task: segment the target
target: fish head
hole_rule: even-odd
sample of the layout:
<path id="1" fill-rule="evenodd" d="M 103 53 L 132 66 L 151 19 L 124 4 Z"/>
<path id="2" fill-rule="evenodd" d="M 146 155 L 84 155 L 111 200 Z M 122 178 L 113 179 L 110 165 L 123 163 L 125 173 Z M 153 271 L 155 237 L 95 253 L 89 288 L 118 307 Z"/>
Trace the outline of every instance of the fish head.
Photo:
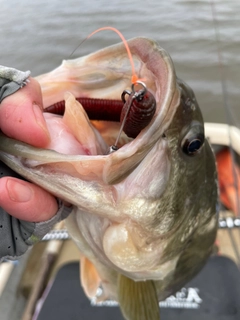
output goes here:
<path id="1" fill-rule="evenodd" d="M 216 235 L 217 217 L 216 213 L 217 195 L 216 171 L 213 153 L 204 135 L 204 124 L 200 110 L 192 90 L 183 82 L 177 78 L 171 58 L 156 42 L 145 38 L 136 38 L 128 41 L 137 73 L 156 100 L 156 111 L 150 123 L 134 138 L 129 138 L 122 132 L 118 150 L 112 153 L 107 152 L 116 139 L 121 123 L 94 119 L 90 121 L 83 108 L 76 98 L 81 97 L 88 99 L 111 99 L 120 100 L 123 90 L 131 90 L 132 72 L 125 46 L 119 44 L 78 59 L 63 62 L 61 66 L 49 73 L 38 77 L 42 90 L 45 108 L 65 99 L 65 116 L 45 115 L 52 139 L 50 144 L 46 150 L 31 147 L 23 143 L 14 141 L 1 135 L 1 159 L 26 178 L 38 184 L 56 196 L 72 204 L 75 208 L 75 213 L 70 216 L 67 223 L 72 237 L 78 245 L 83 256 L 87 257 L 96 267 L 101 279 L 113 285 L 109 291 L 113 292 L 116 284 L 115 273 L 120 273 L 134 280 L 156 280 L 160 299 L 164 297 L 190 278 L 197 272 L 209 255 Z"/>

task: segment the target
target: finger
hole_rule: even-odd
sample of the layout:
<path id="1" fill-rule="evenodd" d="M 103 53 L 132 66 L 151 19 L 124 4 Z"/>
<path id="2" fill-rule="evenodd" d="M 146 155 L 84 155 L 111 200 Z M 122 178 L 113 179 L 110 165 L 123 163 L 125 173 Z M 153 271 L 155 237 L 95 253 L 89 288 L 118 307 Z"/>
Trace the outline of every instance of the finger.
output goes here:
<path id="1" fill-rule="evenodd" d="M 0 179 L 0 206 L 7 212 L 11 215 L 19 219 L 28 221 L 37 222 L 46 221 L 53 217 L 57 213 L 58 209 L 58 205 L 56 199 L 51 195 L 47 192 L 39 187 L 31 183 L 14 178 L 10 177 L 5 177 Z"/>
<path id="2" fill-rule="evenodd" d="M 48 130 L 42 112 L 43 109 L 42 104 L 42 98 L 41 89 L 39 84 L 34 78 L 29 78 L 30 82 L 25 86 L 13 94 L 5 98 L 0 105 L 0 128 L 4 133 L 10 137 L 23 141 L 34 146 L 41 147 L 46 146 L 49 142 L 50 138 Z"/>

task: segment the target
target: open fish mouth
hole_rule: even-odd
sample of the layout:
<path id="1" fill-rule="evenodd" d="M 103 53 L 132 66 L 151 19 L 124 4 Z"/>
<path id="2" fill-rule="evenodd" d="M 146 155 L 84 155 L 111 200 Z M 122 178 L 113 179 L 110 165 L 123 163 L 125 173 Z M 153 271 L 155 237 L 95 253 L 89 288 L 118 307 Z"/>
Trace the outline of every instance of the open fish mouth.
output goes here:
<path id="1" fill-rule="evenodd" d="M 65 92 L 70 92 L 82 104 L 94 126 L 103 138 L 104 143 L 95 131 L 95 147 L 88 145 L 89 139 L 81 140 L 85 152 L 79 152 L 77 157 L 72 156 L 71 160 L 79 162 L 78 169 L 82 163 L 83 170 L 79 173 L 86 177 L 84 161 L 88 162 L 88 167 L 91 160 L 95 162 L 94 157 L 97 156 L 97 161 L 103 161 L 102 170 L 96 174 L 102 176 L 103 181 L 107 184 L 114 184 L 119 182 L 132 172 L 162 135 L 173 117 L 180 98 L 179 90 L 176 84 L 176 78 L 171 59 L 168 54 L 153 41 L 145 38 L 137 38 L 127 41 L 133 57 L 136 72 L 139 78 L 144 80 L 147 90 L 153 95 L 156 102 L 156 111 L 150 123 L 133 139 L 122 133 L 119 140 L 119 149 L 112 154 L 108 155 L 110 146 L 114 145 L 120 129 L 120 115 L 123 105 L 121 98 L 123 91 L 132 89 L 131 78 L 133 74 L 126 50 L 123 44 L 115 45 L 84 57 L 63 62 L 61 66 L 51 72 L 35 78 L 40 82 L 43 95 L 43 102 L 45 110 L 49 112 L 62 112 L 62 108 L 65 104 L 64 100 L 68 98 L 73 104 L 72 98 Z M 40 155 L 41 151 L 35 150 L 38 154 L 24 155 L 29 159 L 36 160 L 35 164 L 49 162 L 55 162 L 59 154 L 44 160 L 45 155 Z M 75 122 L 75 126 L 81 126 L 81 120 Z M 34 161 L 27 161 L 28 166 L 34 165 Z M 22 152 L 18 149 L 18 156 L 24 156 Z M 62 157 L 59 161 L 65 161 L 67 157 Z M 58 153 L 63 154 L 60 147 Z M 74 128 L 75 134 L 78 129 Z M 73 153 L 68 151 L 68 155 Z M 6 151 L 11 154 L 10 150 Z"/>
<path id="2" fill-rule="evenodd" d="M 74 96 L 82 105 L 91 120 L 97 120 L 94 124 L 100 132 L 107 144 L 111 146 L 115 141 L 120 128 L 120 115 L 123 107 L 123 103 L 121 97 L 125 90 L 131 91 L 133 87 L 131 81 L 132 75 L 132 71 L 126 49 L 123 44 L 119 44 L 75 60 L 64 61 L 60 67 L 49 73 L 36 78 L 42 86 L 44 108 L 50 112 L 54 110 L 57 112 L 64 106 L 64 95 L 66 91 L 71 92 Z M 126 159 L 133 154 L 143 149 L 149 150 L 156 141 L 161 136 L 171 120 L 174 114 L 172 109 L 178 105 L 180 99 L 176 81 L 174 69 L 169 55 L 153 41 L 143 38 L 138 38 L 127 41 L 134 61 L 135 69 L 139 79 L 143 79 L 145 85 L 147 89 L 153 96 L 156 101 L 156 111 L 151 122 L 135 135 L 134 138 L 138 137 L 128 150 L 125 149 L 117 155 Z M 133 140 L 123 133 L 119 142 L 121 146 Z M 100 123 L 99 120 L 106 121 L 109 123 Z M 115 124 L 109 122 L 114 120 Z M 140 119 L 138 124 L 141 126 Z"/>

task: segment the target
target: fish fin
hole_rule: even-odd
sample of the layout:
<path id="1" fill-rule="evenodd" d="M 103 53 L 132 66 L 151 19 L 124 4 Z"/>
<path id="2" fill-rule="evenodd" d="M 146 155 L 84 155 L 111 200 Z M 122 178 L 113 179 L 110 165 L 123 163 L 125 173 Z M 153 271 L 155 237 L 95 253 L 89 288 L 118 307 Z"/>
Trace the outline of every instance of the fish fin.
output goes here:
<path id="1" fill-rule="evenodd" d="M 142 281 L 136 282 L 133 280 L 120 274 L 118 278 L 118 301 L 122 312 L 124 316 L 127 320 L 159 320 L 160 318 L 159 304 L 158 300 L 155 286 L 154 282 L 150 280 L 146 281 Z"/>
<path id="2" fill-rule="evenodd" d="M 81 283 L 87 296 L 90 298 L 96 295 L 96 292 L 100 284 L 101 280 L 95 267 L 90 260 L 83 256 L 82 255 L 81 260 L 80 275 L 81 279 Z"/>

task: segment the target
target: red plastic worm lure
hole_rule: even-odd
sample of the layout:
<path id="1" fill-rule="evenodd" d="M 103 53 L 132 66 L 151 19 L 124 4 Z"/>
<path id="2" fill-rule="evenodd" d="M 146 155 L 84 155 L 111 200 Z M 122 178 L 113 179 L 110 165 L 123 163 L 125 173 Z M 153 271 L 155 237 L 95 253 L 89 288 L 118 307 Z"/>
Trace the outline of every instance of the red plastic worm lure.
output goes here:
<path id="1" fill-rule="evenodd" d="M 126 118 L 123 128 L 123 130 L 128 137 L 135 138 L 140 132 L 143 129 L 149 124 L 153 117 L 155 113 L 156 109 L 156 101 L 152 93 L 147 90 L 146 85 L 142 82 L 138 81 L 132 85 L 132 92 L 124 91 L 122 95 L 122 99 L 124 104 L 121 114 L 120 121 L 122 124 Z M 135 85 L 142 85 L 143 89 L 135 91 Z M 129 96 L 126 102 L 125 98 L 126 94 L 130 95 Z"/>
<path id="2" fill-rule="evenodd" d="M 148 91 L 147 87 L 143 81 L 145 79 L 140 79 L 136 74 L 133 60 L 131 52 L 127 42 L 119 30 L 113 27 L 108 26 L 96 30 L 89 35 L 84 41 L 100 31 L 107 30 L 111 30 L 117 33 L 125 45 L 131 66 L 132 72 L 131 83 L 132 81 L 132 91 L 124 90 L 121 97 L 121 100 L 96 99 L 81 97 L 76 99 L 82 104 L 90 119 L 95 120 L 99 120 L 120 121 L 121 125 L 118 136 L 114 145 L 110 147 L 110 152 L 116 151 L 118 149 L 117 145 L 122 131 L 124 131 L 127 136 L 135 139 L 139 133 L 151 122 L 156 110 L 156 102 L 152 93 Z M 44 109 L 47 112 L 63 114 L 65 109 L 64 100 Z M 125 98 L 126 94 L 128 96 L 127 101 Z M 139 90 L 135 89 L 140 86 Z"/>
<path id="3" fill-rule="evenodd" d="M 132 84 L 132 92 L 128 91 L 129 90 L 124 90 L 121 97 L 124 104 L 121 114 L 120 119 L 121 126 L 117 137 L 114 145 L 110 146 L 109 153 L 111 153 L 119 149 L 118 148 L 117 145 L 121 135 L 122 131 L 129 137 L 136 138 L 139 133 L 143 129 L 149 124 L 153 117 L 155 113 L 156 109 L 156 101 L 152 93 L 148 91 L 146 86 L 142 81 L 138 81 L 134 84 Z M 133 87 L 137 85 L 141 85 L 142 89 L 135 91 L 135 87 Z M 127 93 L 129 96 L 127 100 L 124 99 Z"/>
<path id="4" fill-rule="evenodd" d="M 87 114 L 90 120 L 101 120 L 119 122 L 120 120 L 120 115 L 123 108 L 123 104 L 124 104 L 121 100 L 107 99 L 101 99 L 85 97 L 76 98 L 76 99 L 79 103 L 80 102 Z M 53 113 L 56 114 L 63 115 L 65 110 L 65 101 L 62 100 L 44 109 L 45 112 Z"/>

